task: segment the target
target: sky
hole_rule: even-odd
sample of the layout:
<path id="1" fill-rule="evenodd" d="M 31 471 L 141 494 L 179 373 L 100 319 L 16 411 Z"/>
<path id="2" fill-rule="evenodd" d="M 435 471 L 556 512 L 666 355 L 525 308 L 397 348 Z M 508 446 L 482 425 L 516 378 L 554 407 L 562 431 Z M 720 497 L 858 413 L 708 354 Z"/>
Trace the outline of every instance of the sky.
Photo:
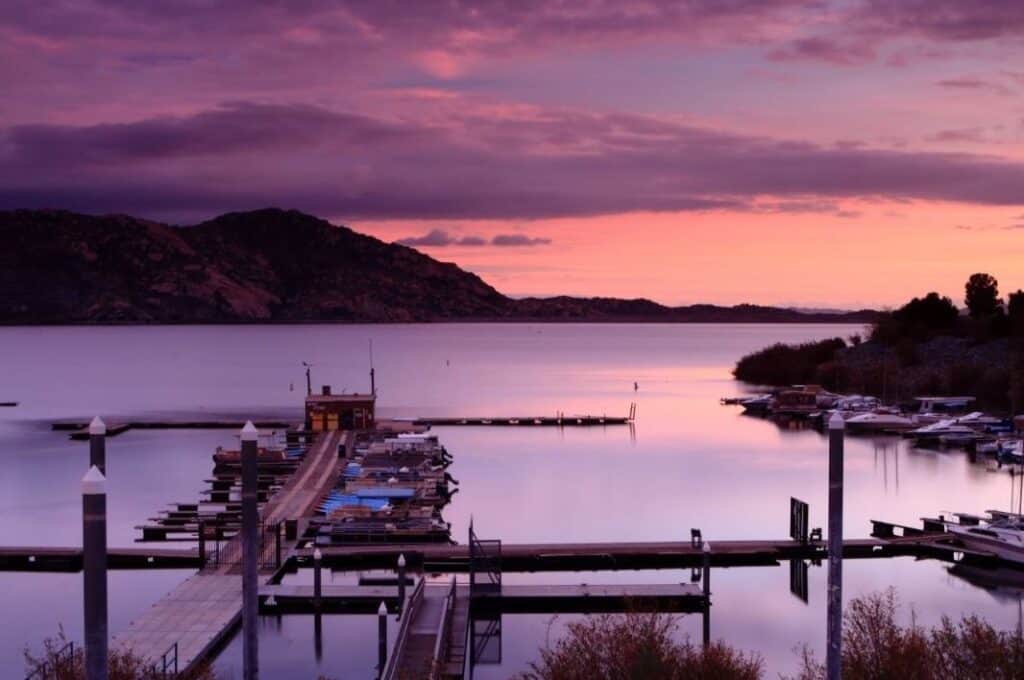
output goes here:
<path id="1" fill-rule="evenodd" d="M 299 209 L 469 269 L 506 294 L 647 297 L 667 304 L 744 302 L 836 308 L 892 306 L 933 289 L 962 302 L 964 281 L 976 270 L 996 275 L 1004 292 L 1024 287 L 1024 3 L 999 0 L 380 0 L 176 0 L 4 0 L 0 22 L 0 209 L 59 208 L 99 214 L 122 213 L 185 225 L 226 212 L 272 206 Z"/>

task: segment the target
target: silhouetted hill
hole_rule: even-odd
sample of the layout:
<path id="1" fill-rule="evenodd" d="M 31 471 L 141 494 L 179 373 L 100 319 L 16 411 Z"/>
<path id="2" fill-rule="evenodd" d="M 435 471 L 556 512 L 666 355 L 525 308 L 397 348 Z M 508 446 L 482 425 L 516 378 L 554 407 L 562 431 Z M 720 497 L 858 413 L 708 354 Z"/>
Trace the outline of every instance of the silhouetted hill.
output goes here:
<path id="1" fill-rule="evenodd" d="M 533 320 L 544 321 L 801 322 L 863 322 L 876 317 L 870 310 L 843 314 L 809 314 L 787 309 L 748 305 L 667 307 L 645 299 L 579 298 L 567 297 L 514 299 L 506 297 L 473 274 L 402 245 L 390 244 L 296 211 L 269 209 L 224 215 L 191 227 L 177 227 L 120 215 L 92 216 L 62 211 L 0 211 L 0 236 L 5 247 L 0 253 L 0 324 L 29 324 L 283 322 L 312 321 L 381 322 Z"/>

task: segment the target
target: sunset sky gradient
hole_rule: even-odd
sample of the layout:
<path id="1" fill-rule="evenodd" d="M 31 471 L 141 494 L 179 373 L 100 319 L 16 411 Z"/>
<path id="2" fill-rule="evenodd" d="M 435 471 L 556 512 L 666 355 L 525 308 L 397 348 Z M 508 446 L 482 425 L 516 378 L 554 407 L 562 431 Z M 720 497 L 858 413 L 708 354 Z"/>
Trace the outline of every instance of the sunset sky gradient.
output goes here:
<path id="1" fill-rule="evenodd" d="M 893 305 L 934 288 L 961 301 L 964 279 L 977 270 L 997 275 L 1004 291 L 1024 287 L 1024 3 L 995 0 L 562 0 L 403 1 L 399 0 L 301 0 L 296 2 L 95 0 L 7 0 L 0 14 L 0 209 L 41 207 L 137 215 L 186 225 L 223 212 L 271 205 L 301 209 L 388 240 L 399 240 L 475 272 L 507 294 L 645 296 L 665 303 L 712 302 L 844 307 Z"/>

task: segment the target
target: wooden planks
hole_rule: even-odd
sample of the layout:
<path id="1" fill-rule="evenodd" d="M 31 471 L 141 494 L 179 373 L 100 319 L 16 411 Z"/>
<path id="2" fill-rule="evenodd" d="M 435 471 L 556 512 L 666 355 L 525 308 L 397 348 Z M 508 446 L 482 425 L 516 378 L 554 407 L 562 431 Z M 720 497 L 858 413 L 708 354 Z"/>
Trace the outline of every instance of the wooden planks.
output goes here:
<path id="1" fill-rule="evenodd" d="M 201 573 L 189 578 L 167 594 L 139 618 L 131 622 L 127 630 L 113 637 L 112 646 L 122 649 L 129 649 L 149 663 L 159 663 L 163 654 L 176 643 L 179 671 L 190 669 L 233 630 L 240 618 L 242 602 L 241 578 L 232 575 Z"/>

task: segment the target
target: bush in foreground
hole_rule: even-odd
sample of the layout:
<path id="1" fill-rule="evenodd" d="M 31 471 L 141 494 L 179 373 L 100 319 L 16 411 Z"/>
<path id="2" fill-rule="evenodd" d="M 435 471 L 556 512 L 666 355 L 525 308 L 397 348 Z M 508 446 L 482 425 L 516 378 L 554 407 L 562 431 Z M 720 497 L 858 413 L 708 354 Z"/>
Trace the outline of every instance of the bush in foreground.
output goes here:
<path id="1" fill-rule="evenodd" d="M 843 680 L 1019 680 L 1024 678 L 1024 646 L 1020 631 L 1008 632 L 999 630 L 975 616 L 962 617 L 957 623 L 945 616 L 939 625 L 929 629 L 919 626 L 913 618 L 909 626 L 901 626 L 897 620 L 899 609 L 894 590 L 851 600 L 844 617 L 842 659 Z M 826 677 L 825 668 L 805 648 L 802 671 L 795 680 L 820 680 Z"/>
<path id="2" fill-rule="evenodd" d="M 86 680 L 84 648 L 76 645 L 73 656 L 62 653 L 68 642 L 65 632 L 61 628 L 56 636 L 44 640 L 42 653 L 37 654 L 25 649 L 24 654 L 27 676 L 43 667 L 44 671 L 32 676 L 34 680 Z M 129 652 L 110 650 L 108 658 L 109 680 L 162 680 L 166 677 L 155 669 L 146 665 L 141 658 Z M 203 667 L 193 674 L 177 676 L 185 680 L 216 680 L 216 675 L 207 667 Z"/>
<path id="3" fill-rule="evenodd" d="M 540 649 L 541 661 L 531 665 L 531 670 L 518 676 L 520 680 L 644 680 L 655 678 L 670 680 L 756 680 L 762 676 L 762 661 L 758 656 L 743 654 L 718 641 L 705 650 L 695 646 L 686 638 L 681 642 L 676 639 L 677 619 L 667 615 L 630 613 L 623 615 L 597 615 L 570 623 L 566 634 L 553 645 Z"/>

